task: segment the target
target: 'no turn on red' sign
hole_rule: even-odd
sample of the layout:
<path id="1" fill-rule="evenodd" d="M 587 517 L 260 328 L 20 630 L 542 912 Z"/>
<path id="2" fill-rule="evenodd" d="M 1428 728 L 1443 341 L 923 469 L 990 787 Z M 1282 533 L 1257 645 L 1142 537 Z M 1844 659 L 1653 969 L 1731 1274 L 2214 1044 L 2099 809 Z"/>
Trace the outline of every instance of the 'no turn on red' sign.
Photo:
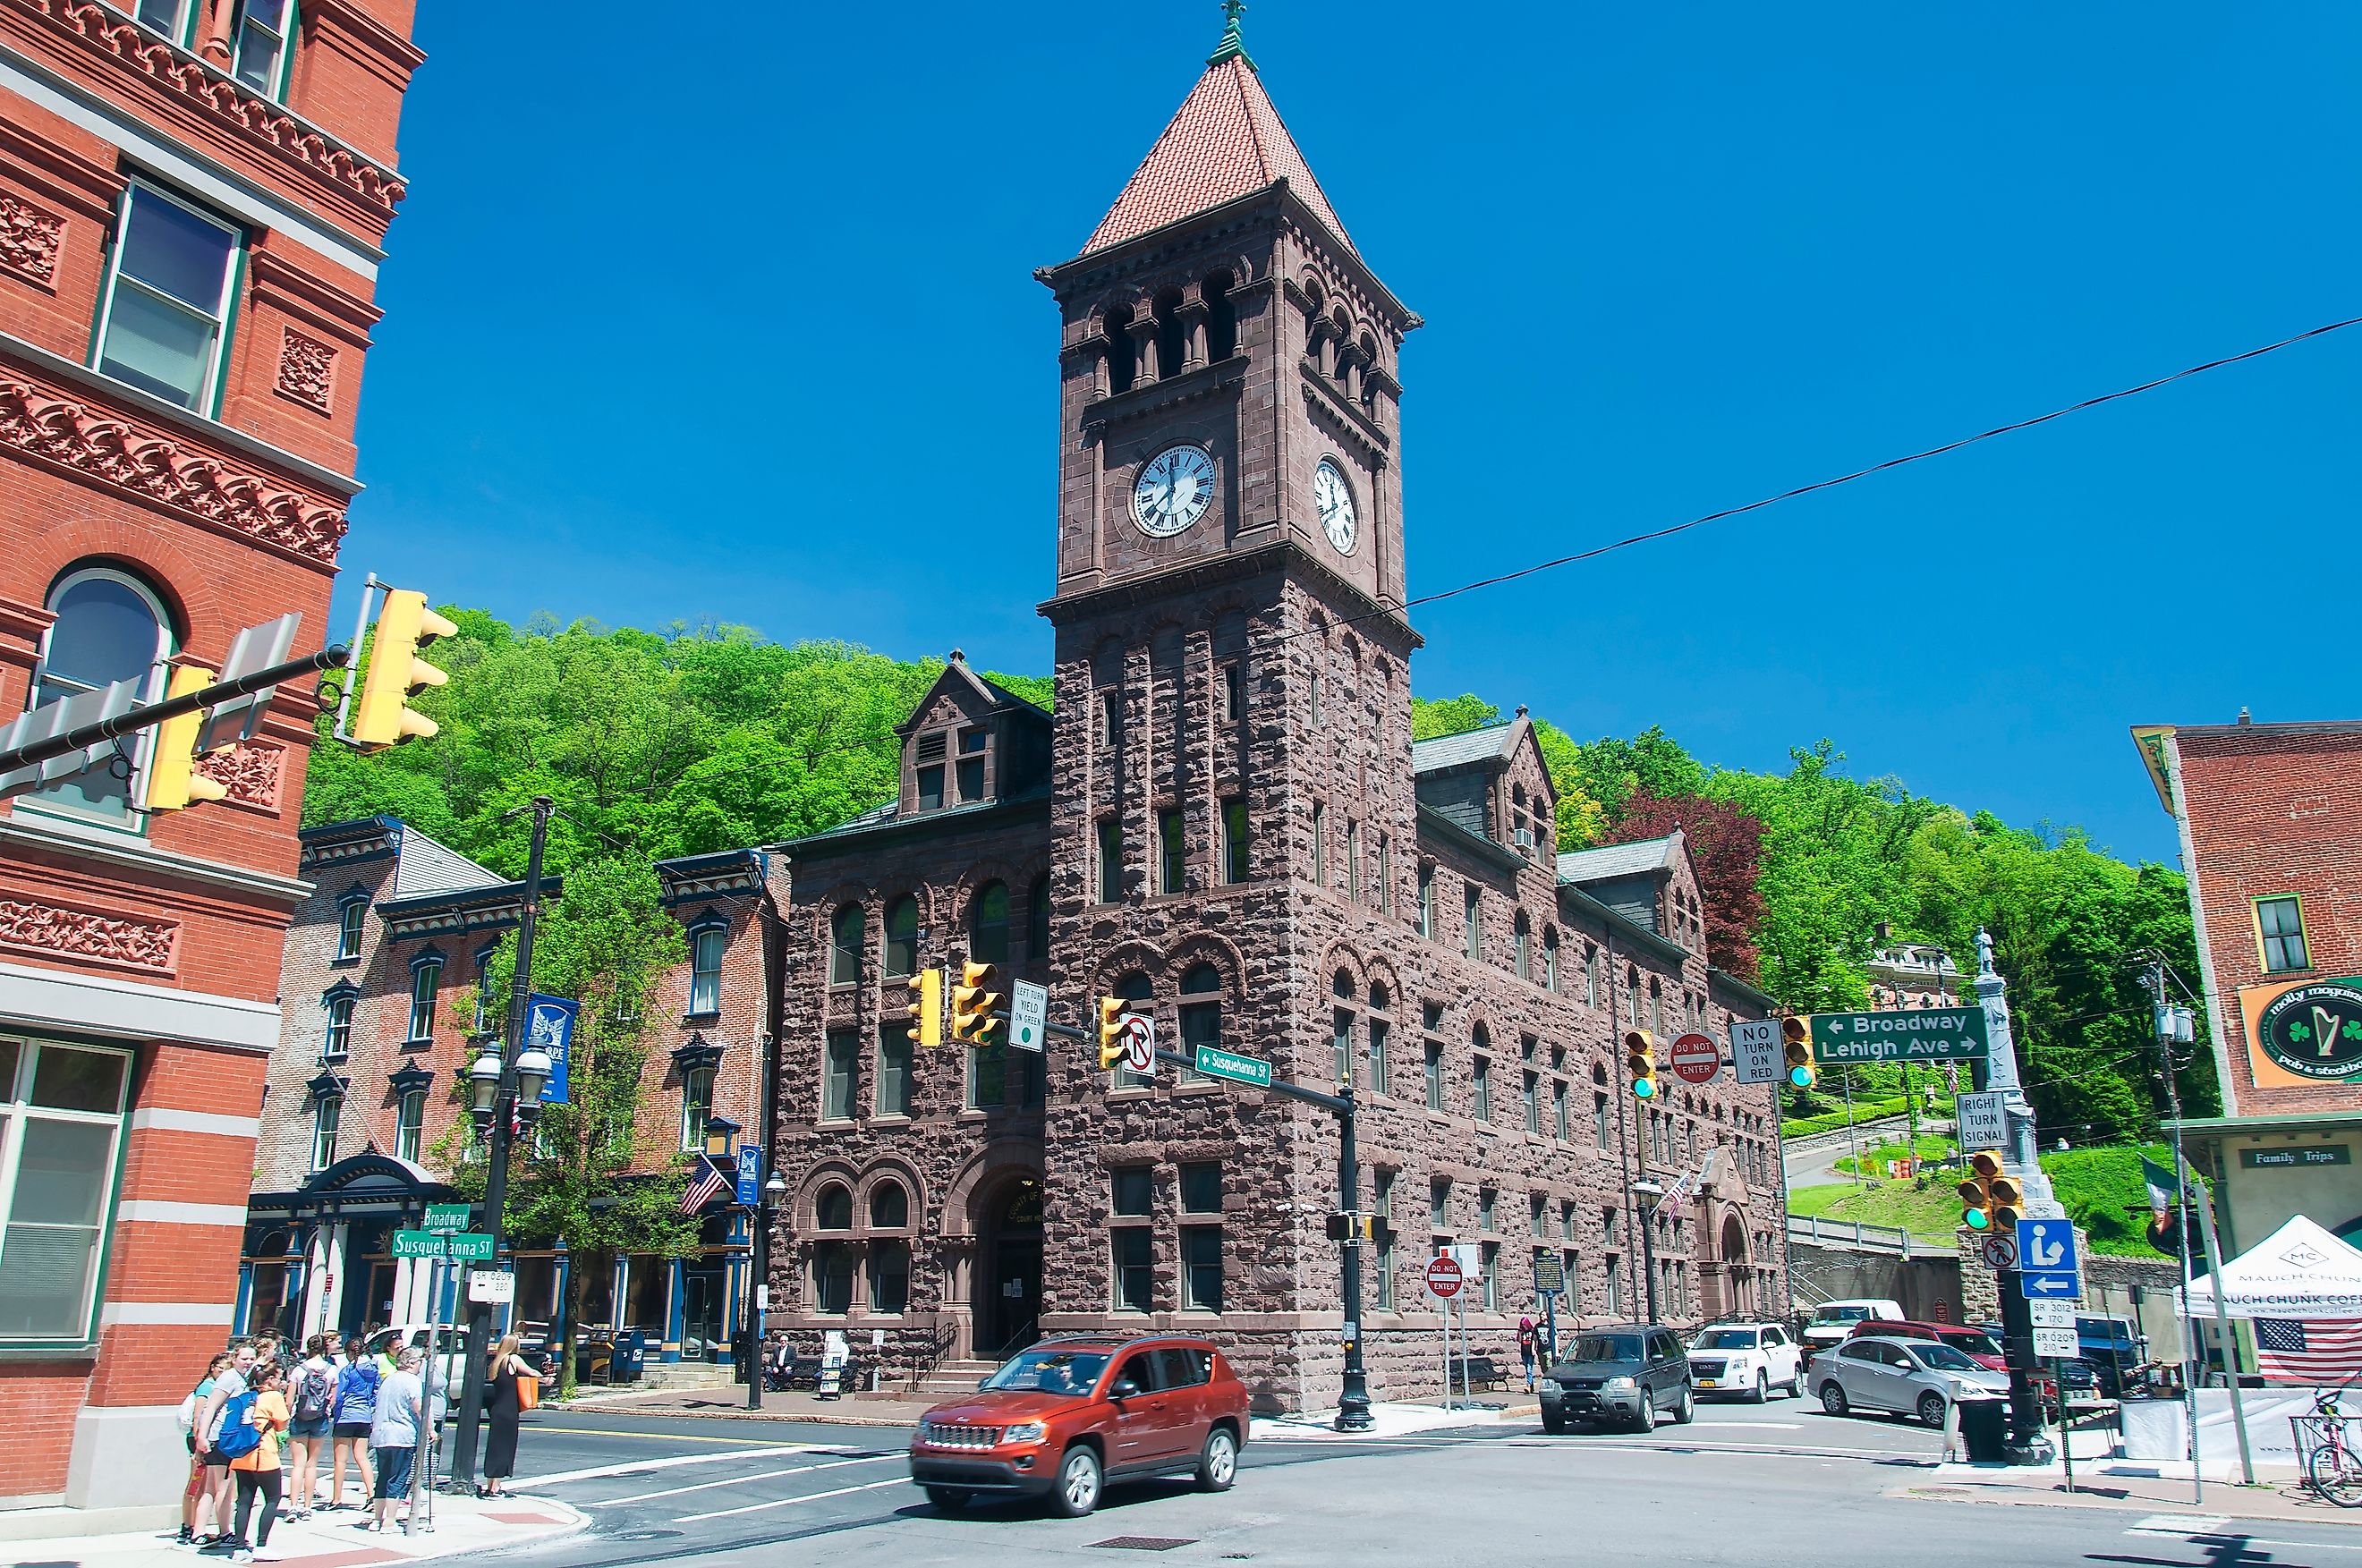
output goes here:
<path id="1" fill-rule="evenodd" d="M 1672 1041 L 1668 1058 L 1674 1073 L 1688 1084 L 1700 1085 L 1711 1082 L 1717 1075 L 1721 1065 L 1721 1047 L 1715 1039 L 1702 1033 L 1685 1033 Z"/>
<path id="2" fill-rule="evenodd" d="M 1462 1288 L 1463 1278 L 1462 1267 L 1454 1258 L 1447 1255 L 1436 1257 L 1429 1262 L 1425 1272 L 1426 1288 L 1430 1295 L 1440 1299 L 1448 1299 L 1457 1295 Z"/>

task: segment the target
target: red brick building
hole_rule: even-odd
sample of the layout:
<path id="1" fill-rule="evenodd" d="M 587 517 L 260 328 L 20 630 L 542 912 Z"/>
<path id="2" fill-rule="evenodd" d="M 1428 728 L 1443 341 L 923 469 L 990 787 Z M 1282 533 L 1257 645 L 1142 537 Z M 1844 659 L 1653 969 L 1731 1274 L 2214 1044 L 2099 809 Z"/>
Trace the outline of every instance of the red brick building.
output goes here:
<path id="1" fill-rule="evenodd" d="M 2229 1251 L 2256 1243 L 2300 1212 L 2353 1241 L 2362 1234 L 2362 721 L 2254 723 L 2244 714 L 2232 725 L 2136 727 L 2133 734 L 2161 804 L 2179 824 L 2201 966 L 2204 1008 L 2224 1102 L 2224 1117 L 2183 1124 L 2196 1160 L 2216 1179 Z"/>
<path id="2" fill-rule="evenodd" d="M 139 677 L 157 694 L 174 663 L 217 666 L 238 628 L 301 610 L 298 652 L 320 647 L 354 474 L 354 422 L 382 240 L 403 187 L 392 164 L 402 93 L 422 57 L 410 42 L 411 0 L 0 0 L 0 709 L 12 713 L 93 685 Z M 231 1330 L 244 1211 L 269 1055 L 280 1034 L 278 959 L 290 910 L 303 898 L 294 829 L 311 732 L 309 692 L 285 690 L 253 741 L 208 762 L 228 798 L 173 816 L 135 810 L 146 741 L 127 747 L 128 786 L 101 769 L 0 806 L 0 1533 L 164 1518 L 185 1460 L 173 1409 Z M 59 1503 L 83 1512 L 10 1520 L 6 1511 Z"/>
<path id="3" fill-rule="evenodd" d="M 1326 1110 L 1163 1068 L 1153 1083 L 1099 1072 L 1095 1048 L 911 1050 L 907 981 L 916 968 L 981 958 L 1050 986 L 1053 1018 L 1080 1024 L 1097 996 L 1142 1003 L 1165 1040 L 1258 1057 L 1299 1083 L 1352 1082 L 1361 1097 L 1359 1205 L 1390 1214 L 1398 1240 L 1361 1252 L 1373 1392 L 1397 1398 L 1437 1389 L 1436 1320 L 1418 1280 L 1434 1248 L 1469 1249 L 1473 1347 L 1514 1365 L 1513 1332 L 1553 1265 L 1569 1281 L 1560 1322 L 1634 1317 L 1652 1297 L 1665 1321 L 1787 1310 L 1774 1090 L 1720 1081 L 1639 1103 L 1626 1087 L 1621 1029 L 1722 1035 L 1771 999 L 1706 964 L 1696 874 L 1681 837 L 1558 856 L 1552 786 L 1528 719 L 1413 744 L 1400 453 L 1400 351 L 1419 319 L 1390 293 L 1350 238 L 1232 33 L 1076 258 L 1037 273 L 1059 305 L 1056 543 L 1054 716 L 975 675 L 957 657 L 905 723 L 899 795 L 833 831 L 778 847 L 788 864 L 778 1161 L 793 1192 L 773 1255 L 771 1325 L 811 1351 L 833 1330 L 913 1376 L 1065 1330 L 1164 1326 L 1216 1334 L 1269 1409 L 1333 1402 L 1341 1367 L 1341 1252 L 1323 1227 L 1339 1201 L 1337 1123 Z M 1633 1188 L 1711 1168 L 1712 1179 L 1659 1210 L 1646 1245 Z"/>
<path id="4" fill-rule="evenodd" d="M 482 1157 L 468 1107 L 466 1070 L 500 1025 L 507 998 L 482 993 L 484 965 L 521 912 L 522 888 L 392 817 L 314 826 L 302 832 L 302 874 L 310 887 L 286 934 L 281 975 L 283 1007 L 247 1208 L 237 1323 L 242 1331 L 357 1332 L 364 1323 L 413 1324 L 431 1321 L 429 1269 L 391 1255 L 391 1233 L 420 1225 L 426 1203 L 458 1200 L 448 1180 L 457 1164 Z M 665 905 L 682 920 L 690 958 L 663 975 L 643 1013 L 647 1051 L 633 1131 L 633 1173 L 674 1183 L 715 1117 L 757 1135 L 759 1065 L 769 1025 L 767 860 L 756 850 L 734 850 L 657 862 Z M 584 1327 L 641 1330 L 655 1359 L 724 1362 L 744 1300 L 749 1242 L 743 1215 L 716 1206 L 698 1255 L 590 1255 L 546 1245 L 515 1246 L 502 1260 L 520 1276 L 511 1319 L 536 1330 L 557 1321 L 568 1269 L 587 1270 Z M 551 880 L 544 895 L 562 899 L 563 883 Z"/>

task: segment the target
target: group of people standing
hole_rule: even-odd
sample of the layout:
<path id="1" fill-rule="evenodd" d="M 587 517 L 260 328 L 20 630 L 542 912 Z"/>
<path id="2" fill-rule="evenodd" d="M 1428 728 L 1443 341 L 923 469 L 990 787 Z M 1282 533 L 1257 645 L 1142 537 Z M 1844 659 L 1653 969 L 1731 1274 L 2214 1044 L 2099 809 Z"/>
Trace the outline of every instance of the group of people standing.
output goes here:
<path id="1" fill-rule="evenodd" d="M 240 1563 L 254 1562 L 278 1519 L 310 1519 L 316 1510 L 365 1509 L 358 1528 L 382 1532 L 390 1522 L 404 1522 L 420 1471 L 418 1451 L 437 1437 L 447 1392 L 438 1387 L 429 1401 L 419 1349 L 390 1340 L 372 1353 L 377 1332 L 343 1339 L 326 1333 L 311 1335 L 299 1360 L 276 1332 L 239 1341 L 216 1355 L 181 1408 L 181 1422 L 192 1461 L 176 1544 Z M 498 1495 L 513 1468 L 519 1416 L 533 1399 L 520 1385 L 533 1375 L 510 1334 L 496 1348 L 487 1366 L 487 1440 L 480 1495 Z M 354 1475 L 356 1501 L 345 1501 L 348 1466 Z M 201 1516 L 211 1506 L 211 1533 L 200 1532 Z"/>

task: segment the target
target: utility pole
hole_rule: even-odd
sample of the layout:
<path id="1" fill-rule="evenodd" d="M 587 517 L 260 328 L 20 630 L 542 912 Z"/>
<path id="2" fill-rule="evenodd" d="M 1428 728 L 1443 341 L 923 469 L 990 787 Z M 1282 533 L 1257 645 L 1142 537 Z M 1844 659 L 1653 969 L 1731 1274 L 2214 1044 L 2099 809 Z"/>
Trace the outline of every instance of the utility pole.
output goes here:
<path id="1" fill-rule="evenodd" d="M 553 797 L 538 794 L 530 803 L 533 820 L 520 916 L 517 950 L 501 1062 L 501 1073 L 488 1135 L 484 1229 L 491 1236 L 494 1267 L 500 1257 L 509 1165 L 516 1117 L 517 1062 L 525 1040 L 531 988 L 531 966 L 541 895 L 542 870 L 549 819 L 556 808 Z M 470 1302 L 460 1407 L 449 1481 L 456 1489 L 471 1490 L 476 1483 L 479 1433 L 484 1398 L 491 1309 L 489 1303 Z"/>

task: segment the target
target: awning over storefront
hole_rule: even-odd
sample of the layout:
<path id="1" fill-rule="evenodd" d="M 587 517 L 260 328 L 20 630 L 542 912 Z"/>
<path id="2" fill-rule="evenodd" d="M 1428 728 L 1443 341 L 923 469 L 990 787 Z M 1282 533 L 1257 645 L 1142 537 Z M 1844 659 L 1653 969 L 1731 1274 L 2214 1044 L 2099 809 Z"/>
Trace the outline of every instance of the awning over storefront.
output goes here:
<path id="1" fill-rule="evenodd" d="M 2224 1311 L 2232 1318 L 2297 1321 L 2362 1320 L 2362 1253 L 2312 1220 L 2297 1214 L 2260 1244 L 2222 1266 Z M 2191 1288 L 2190 1312 L 2203 1319 L 2215 1310 L 2216 1277 L 2211 1274 L 2196 1277 Z"/>

